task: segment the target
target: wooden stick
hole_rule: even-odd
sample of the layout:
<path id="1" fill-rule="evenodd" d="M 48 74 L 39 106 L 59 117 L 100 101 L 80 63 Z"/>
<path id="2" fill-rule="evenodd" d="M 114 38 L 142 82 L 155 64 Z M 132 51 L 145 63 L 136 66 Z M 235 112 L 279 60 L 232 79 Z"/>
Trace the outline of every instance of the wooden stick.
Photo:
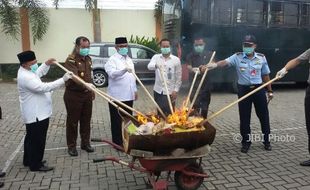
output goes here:
<path id="1" fill-rule="evenodd" d="M 204 73 L 197 89 L 195 93 L 194 97 L 188 110 L 189 110 L 188 114 L 186 115 L 189 116 L 190 112 L 190 111 L 192 108 L 196 100 L 201 89 L 203 83 L 207 74 L 208 70 L 207 68 Z M 210 59 L 208 64 L 212 62 L 216 53 L 216 51 L 213 51 L 213 53 Z"/>
<path id="2" fill-rule="evenodd" d="M 172 115 L 174 112 L 170 96 L 167 85 L 167 83 L 166 79 L 163 74 L 162 70 L 162 66 L 160 66 L 159 69 L 160 74 L 162 79 L 162 81 L 164 84 L 164 85 L 167 95 L 168 102 L 170 109 Z"/>
<path id="3" fill-rule="evenodd" d="M 275 78 L 271 80 L 257 88 L 247 94 L 243 96 L 237 100 L 228 105 L 217 112 L 213 114 L 209 117 L 200 123 L 204 123 L 214 118 L 220 114 L 234 105 L 240 102 L 253 94 L 270 84 L 279 79 L 280 79 L 279 77 L 275 77 Z"/>
<path id="4" fill-rule="evenodd" d="M 141 81 L 138 77 L 133 71 L 132 73 L 138 82 L 141 86 L 152 101 L 157 108 L 160 113 L 163 117 L 165 120 L 166 118 L 166 116 L 160 107 L 149 92 Z"/>
<path id="5" fill-rule="evenodd" d="M 187 98 L 185 103 L 185 107 L 189 107 L 188 106 L 190 100 L 190 97 L 192 93 L 193 88 L 196 81 L 197 77 L 199 73 L 200 72 L 196 71 L 194 77 L 194 78 L 191 85 Z"/>
<path id="6" fill-rule="evenodd" d="M 86 82 L 79 77 L 74 74 L 73 73 L 73 78 L 75 79 L 82 84 L 88 89 L 96 93 L 100 96 L 106 100 L 112 105 L 118 109 L 126 115 L 132 119 L 133 119 L 138 122 L 139 121 L 130 114 L 118 105 L 112 101 L 107 97 L 100 93 L 102 92 L 96 88 L 93 88 L 89 86 Z M 72 72 L 70 71 L 63 66 L 57 62 L 54 62 L 54 63 L 66 72 Z M 116 100 L 118 101 L 114 101 L 118 103 L 121 101 Z M 127 106 L 126 103 L 125 105 Z"/>

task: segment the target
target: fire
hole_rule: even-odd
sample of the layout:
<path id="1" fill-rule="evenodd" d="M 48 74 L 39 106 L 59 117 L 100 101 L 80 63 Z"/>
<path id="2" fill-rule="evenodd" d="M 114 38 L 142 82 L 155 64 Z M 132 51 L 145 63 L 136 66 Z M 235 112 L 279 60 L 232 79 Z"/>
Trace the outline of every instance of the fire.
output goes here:
<path id="1" fill-rule="evenodd" d="M 168 115 L 167 119 L 167 123 L 172 124 L 176 124 L 174 125 L 179 126 L 181 127 L 186 125 L 188 119 L 187 116 L 187 108 L 183 106 L 179 109 L 176 109 L 174 113 L 169 115 Z"/>
<path id="2" fill-rule="evenodd" d="M 143 115 L 138 114 L 137 118 L 138 122 L 142 124 L 146 124 L 148 122 L 146 117 L 142 116 Z"/>
<path id="3" fill-rule="evenodd" d="M 141 124 L 146 124 L 148 122 L 153 122 L 155 124 L 159 123 L 160 121 L 158 117 L 153 114 L 147 118 L 148 117 L 144 117 L 143 115 L 138 114 L 137 117 L 138 122 Z"/>

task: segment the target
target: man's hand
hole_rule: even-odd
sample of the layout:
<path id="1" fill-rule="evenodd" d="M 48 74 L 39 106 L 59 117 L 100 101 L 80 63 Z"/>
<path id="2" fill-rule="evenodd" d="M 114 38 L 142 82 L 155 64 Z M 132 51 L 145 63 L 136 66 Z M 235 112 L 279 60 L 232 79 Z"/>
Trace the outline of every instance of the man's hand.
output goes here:
<path id="1" fill-rule="evenodd" d="M 272 91 L 268 91 L 267 94 L 267 103 L 268 103 L 272 100 L 274 96 Z"/>
<path id="2" fill-rule="evenodd" d="M 69 81 L 67 80 L 72 79 L 73 75 L 73 72 L 69 71 L 71 72 L 67 72 L 63 75 L 62 79 L 63 77 L 64 82 Z"/>
<path id="3" fill-rule="evenodd" d="M 132 73 L 133 73 L 133 69 L 129 67 L 126 67 L 127 71 L 127 72 Z"/>
<path id="4" fill-rule="evenodd" d="M 288 72 L 286 68 L 285 67 L 283 68 L 279 71 L 277 72 L 276 77 L 281 78 L 283 78 L 287 73 Z"/>
<path id="5" fill-rule="evenodd" d="M 171 93 L 171 97 L 172 101 L 175 101 L 177 97 L 177 93 L 178 92 L 174 91 Z"/>
<path id="6" fill-rule="evenodd" d="M 217 68 L 218 66 L 216 63 L 212 62 L 208 64 L 205 66 L 209 69 L 207 70 L 211 70 Z"/>
<path id="7" fill-rule="evenodd" d="M 200 69 L 198 67 L 194 67 L 193 69 L 192 67 L 192 72 L 197 73 L 197 71 L 199 75 L 200 73 Z"/>
<path id="8" fill-rule="evenodd" d="M 138 93 L 136 91 L 134 95 L 134 100 L 136 101 L 138 98 Z"/>
<path id="9" fill-rule="evenodd" d="M 206 71 L 207 67 L 206 65 L 202 65 L 200 66 L 199 67 L 200 73 L 204 73 Z"/>
<path id="10" fill-rule="evenodd" d="M 48 59 L 45 63 L 46 65 L 50 65 L 55 64 L 53 63 L 57 60 L 53 58 Z"/>
<path id="11" fill-rule="evenodd" d="M 162 69 L 163 64 L 161 63 L 156 63 L 155 66 L 156 69 Z"/>

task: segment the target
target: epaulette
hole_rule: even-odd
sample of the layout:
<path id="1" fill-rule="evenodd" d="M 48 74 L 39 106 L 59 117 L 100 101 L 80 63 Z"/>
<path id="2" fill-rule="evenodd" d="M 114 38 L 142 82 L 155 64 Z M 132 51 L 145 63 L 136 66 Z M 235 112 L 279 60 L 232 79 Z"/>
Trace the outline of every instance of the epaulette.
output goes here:
<path id="1" fill-rule="evenodd" d="M 75 63 L 75 56 L 71 54 L 68 56 L 68 61 L 71 63 Z"/>
<path id="2" fill-rule="evenodd" d="M 265 55 L 261 53 L 256 53 L 256 55 L 263 57 L 265 57 Z"/>

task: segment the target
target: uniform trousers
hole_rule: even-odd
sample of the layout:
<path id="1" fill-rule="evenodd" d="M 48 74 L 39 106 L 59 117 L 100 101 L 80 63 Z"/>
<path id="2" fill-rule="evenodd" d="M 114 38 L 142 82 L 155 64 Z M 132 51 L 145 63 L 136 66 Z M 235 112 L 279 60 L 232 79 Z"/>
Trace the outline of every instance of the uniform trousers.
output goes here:
<path id="1" fill-rule="evenodd" d="M 154 92 L 154 99 L 159 106 L 167 117 L 170 113 L 171 114 L 170 106 L 169 105 L 167 95 L 166 95 L 162 93 L 160 94 L 155 91 Z M 175 101 L 173 101 L 172 103 L 173 109 L 175 106 Z"/>
<path id="2" fill-rule="evenodd" d="M 24 149 L 23 164 L 30 167 L 30 170 L 35 170 L 39 169 L 42 165 L 42 162 L 44 154 L 46 139 L 47 132 L 49 124 L 49 118 L 39 121 L 38 120 L 34 123 L 26 124 L 26 135 L 24 141 Z"/>
<path id="3" fill-rule="evenodd" d="M 115 107 L 111 104 L 109 102 L 110 120 L 111 124 L 112 142 L 118 145 L 123 146 L 122 131 L 122 117 L 126 116 L 122 113 Z M 123 101 L 121 102 L 131 107 L 133 107 L 133 101 Z M 132 111 L 122 106 L 115 102 L 114 103 L 116 104 L 126 111 L 130 114 L 132 115 Z"/>
<path id="4" fill-rule="evenodd" d="M 240 126 L 240 131 L 242 138 L 242 144 L 252 143 L 250 138 L 251 134 L 250 123 L 251 118 L 252 102 L 254 105 L 256 114 L 259 119 L 261 125 L 261 129 L 263 134 L 263 143 L 266 144 L 270 144 L 270 138 L 269 140 L 270 130 L 269 112 L 268 110 L 267 99 L 265 89 L 260 90 L 249 97 L 238 103 L 239 108 Z M 242 85 L 238 85 L 238 96 L 239 98 L 250 92 L 256 88 L 261 85 L 246 86 Z"/>
<path id="5" fill-rule="evenodd" d="M 79 130 L 81 138 L 81 146 L 86 146 L 90 144 L 90 125 L 92 113 L 92 92 L 88 91 L 84 92 L 74 91 L 66 89 L 64 95 L 64 99 L 65 105 L 67 112 L 66 131 L 66 135 L 67 143 L 68 148 L 75 148 L 77 144 L 76 141 L 77 141 L 78 131 L 78 124 L 80 124 L 80 130 Z"/>
<path id="6" fill-rule="evenodd" d="M 306 90 L 306 92 L 304 104 L 305 113 L 306 125 L 308 136 L 308 150 L 310 154 L 310 86 L 309 84 Z"/>

